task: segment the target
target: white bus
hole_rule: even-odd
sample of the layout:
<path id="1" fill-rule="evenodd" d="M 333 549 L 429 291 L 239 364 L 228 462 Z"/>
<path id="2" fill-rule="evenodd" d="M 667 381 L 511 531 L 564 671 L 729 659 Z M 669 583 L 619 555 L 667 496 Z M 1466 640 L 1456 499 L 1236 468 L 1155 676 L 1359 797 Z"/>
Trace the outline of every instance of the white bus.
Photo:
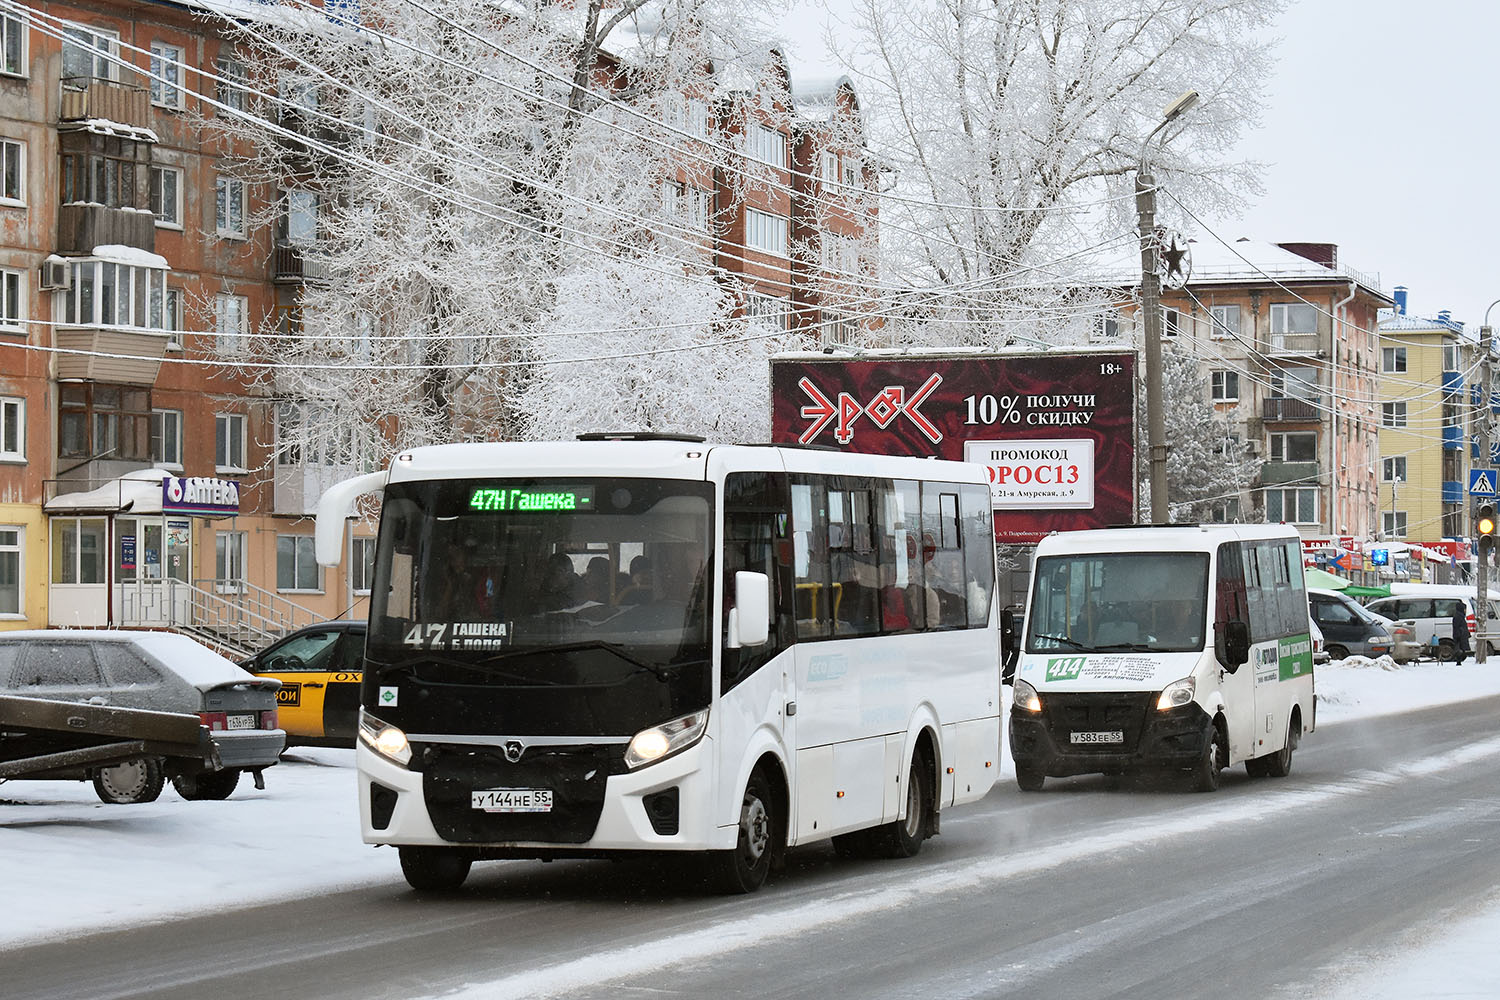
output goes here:
<path id="1" fill-rule="evenodd" d="M 1181 770 L 1200 791 L 1216 790 L 1222 769 L 1243 761 L 1251 776 L 1286 776 L 1301 736 L 1315 726 L 1314 686 L 1308 605 L 1298 535 L 1282 525 L 1204 525 L 1200 526 L 1123 528 L 1059 533 L 1044 538 L 1037 547 L 1022 646 L 1015 676 L 1009 736 L 1019 788 L 1038 792 L 1047 777 L 1153 769 Z"/>
<path id="2" fill-rule="evenodd" d="M 832 838 L 840 854 L 910 856 L 938 829 L 941 809 L 986 795 L 999 769 L 1001 706 L 991 505 L 983 468 L 969 464 L 631 436 L 570 442 L 434 446 L 399 454 L 388 471 L 340 483 L 326 493 L 317 512 L 318 559 L 338 562 L 345 518 L 359 493 L 382 493 L 357 746 L 361 824 L 366 843 L 397 845 L 405 878 L 419 890 L 460 886 L 476 859 L 600 857 L 626 851 L 703 852 L 727 891 L 753 892 L 788 847 Z"/>

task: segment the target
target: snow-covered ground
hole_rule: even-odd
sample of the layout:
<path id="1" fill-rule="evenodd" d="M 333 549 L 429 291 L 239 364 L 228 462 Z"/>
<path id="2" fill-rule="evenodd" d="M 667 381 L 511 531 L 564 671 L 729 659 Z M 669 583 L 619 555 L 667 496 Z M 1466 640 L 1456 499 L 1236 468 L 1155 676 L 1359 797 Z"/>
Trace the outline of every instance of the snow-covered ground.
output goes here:
<path id="1" fill-rule="evenodd" d="M 18 781 L 0 787 L 0 883 L 6 903 L 0 915 L 0 948 L 147 920 L 221 908 L 227 900 L 266 902 L 356 886 L 402 882 L 394 851 L 364 846 L 359 839 L 352 750 L 300 749 L 266 772 L 266 790 L 257 792 L 246 780 L 226 802 L 187 802 L 168 787 L 157 802 L 140 805 L 103 805 L 85 783 Z M 1500 996 L 1500 962 L 1493 945 L 1500 931 L 1499 886 L 1487 911 L 1453 916 L 1413 930 L 1389 954 L 1350 956 L 1346 966 L 1327 970 L 1329 986 L 1320 996 L 1367 1000 Z M 1373 662 L 1359 657 L 1317 669 L 1318 726 L 1500 693 L 1500 663 L 1485 667 L 1424 662 L 1398 669 L 1387 657 Z"/>

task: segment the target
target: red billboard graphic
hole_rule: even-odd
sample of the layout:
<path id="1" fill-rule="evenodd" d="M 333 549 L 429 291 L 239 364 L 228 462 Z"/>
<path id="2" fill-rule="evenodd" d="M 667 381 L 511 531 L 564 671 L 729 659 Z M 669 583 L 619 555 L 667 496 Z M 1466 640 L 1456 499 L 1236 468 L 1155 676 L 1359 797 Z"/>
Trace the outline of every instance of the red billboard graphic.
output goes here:
<path id="1" fill-rule="evenodd" d="M 956 355 L 870 354 L 855 360 L 802 353 L 772 359 L 773 442 L 837 447 L 857 452 L 939 458 L 984 464 L 989 472 L 998 541 L 1031 544 L 1049 532 L 1135 522 L 1135 354 L 1113 351 Z"/>

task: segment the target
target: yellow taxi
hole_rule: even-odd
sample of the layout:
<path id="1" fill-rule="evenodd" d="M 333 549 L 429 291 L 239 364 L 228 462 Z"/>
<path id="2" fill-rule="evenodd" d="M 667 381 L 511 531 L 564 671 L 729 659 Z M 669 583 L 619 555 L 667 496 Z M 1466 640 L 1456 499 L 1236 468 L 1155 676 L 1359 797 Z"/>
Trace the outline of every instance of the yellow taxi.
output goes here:
<path id="1" fill-rule="evenodd" d="M 282 687 L 277 693 L 277 716 L 280 727 L 287 733 L 287 745 L 353 746 L 356 731 L 366 626 L 365 621 L 331 621 L 300 629 L 280 639 L 240 665 L 252 673 L 281 680 Z"/>

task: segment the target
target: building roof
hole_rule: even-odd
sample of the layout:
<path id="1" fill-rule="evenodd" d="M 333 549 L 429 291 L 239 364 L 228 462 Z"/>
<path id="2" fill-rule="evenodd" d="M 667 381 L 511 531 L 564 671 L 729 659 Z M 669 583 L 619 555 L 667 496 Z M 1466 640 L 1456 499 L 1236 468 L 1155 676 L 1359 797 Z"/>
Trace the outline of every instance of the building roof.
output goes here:
<path id="1" fill-rule="evenodd" d="M 1242 237 L 1227 245 L 1221 240 L 1212 236 L 1188 240 L 1191 257 L 1190 286 L 1245 284 L 1302 283 L 1310 281 L 1354 281 L 1370 294 L 1386 302 L 1395 302 L 1381 287 L 1379 275 L 1359 271 L 1336 261 L 1336 247 L 1328 247 L 1336 262 L 1329 266 L 1287 249 L 1283 246 Z M 1103 273 L 1115 276 L 1108 284 L 1134 286 L 1140 282 L 1140 251 L 1133 246 L 1128 251 L 1108 263 Z"/>

